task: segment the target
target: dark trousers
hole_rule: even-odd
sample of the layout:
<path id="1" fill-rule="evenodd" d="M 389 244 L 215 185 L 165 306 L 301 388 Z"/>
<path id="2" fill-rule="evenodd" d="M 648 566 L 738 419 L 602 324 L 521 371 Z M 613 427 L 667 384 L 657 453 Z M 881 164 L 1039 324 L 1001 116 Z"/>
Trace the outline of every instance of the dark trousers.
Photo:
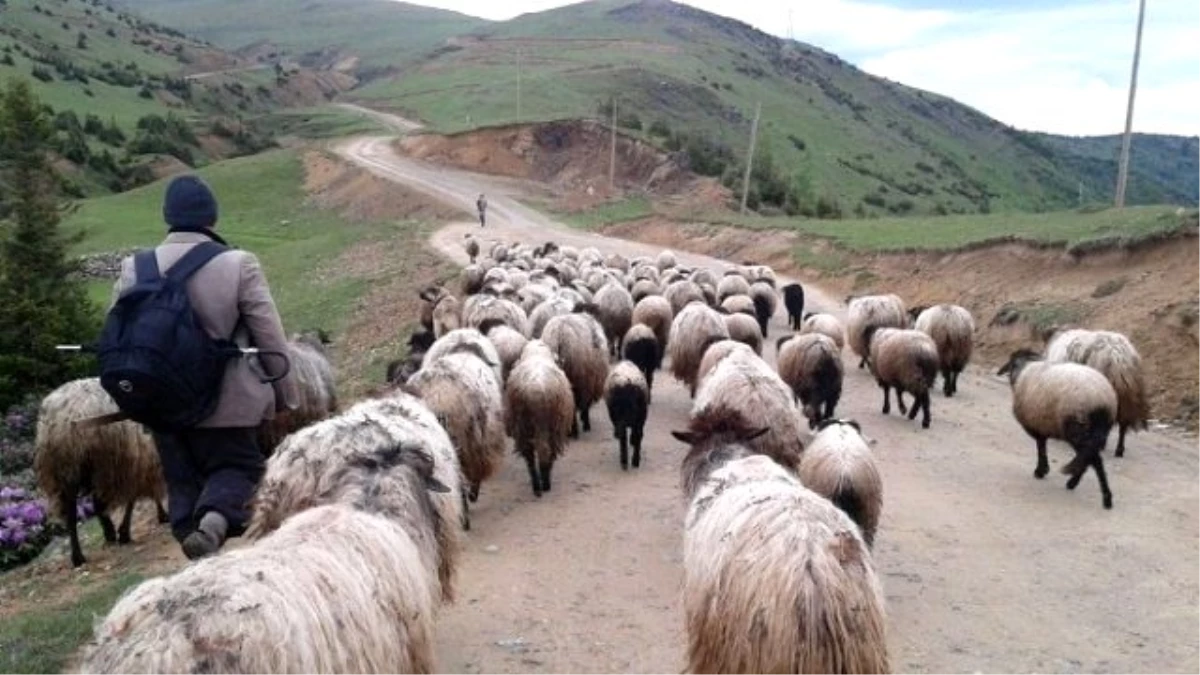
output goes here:
<path id="1" fill-rule="evenodd" d="M 168 510 L 173 535 L 180 542 L 194 531 L 205 513 L 214 509 L 228 520 L 228 537 L 240 536 L 245 530 L 250 516 L 249 503 L 265 470 L 265 459 L 258 446 L 257 427 L 245 428 L 198 428 L 179 433 L 154 435 L 168 489 Z"/>

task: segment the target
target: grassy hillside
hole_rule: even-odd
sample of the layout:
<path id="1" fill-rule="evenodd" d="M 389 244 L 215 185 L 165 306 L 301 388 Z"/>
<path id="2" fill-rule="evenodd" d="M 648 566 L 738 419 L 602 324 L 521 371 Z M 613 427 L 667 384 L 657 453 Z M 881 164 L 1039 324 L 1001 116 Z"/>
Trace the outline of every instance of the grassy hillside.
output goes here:
<path id="1" fill-rule="evenodd" d="M 343 56 L 360 58 L 356 73 L 365 77 L 410 63 L 438 47 L 449 37 L 473 30 L 486 21 L 452 12 L 385 0 L 198 0 L 124 0 L 124 4 L 156 20 L 188 27 L 198 35 L 232 50 L 267 41 L 279 46 L 282 52 L 308 63 L 334 64 Z"/>
<path id="2" fill-rule="evenodd" d="M 1130 176 L 1127 187 L 1127 203 L 1183 203 L 1195 205 L 1200 199 L 1200 138 L 1134 133 L 1132 139 L 1130 157 Z M 1091 137 L 1069 137 L 1044 134 L 1032 134 L 1035 141 L 1039 141 L 1054 153 L 1065 157 L 1070 166 L 1076 169 L 1084 183 L 1085 200 L 1109 195 L 1114 189 L 1122 140 L 1122 135 Z"/>

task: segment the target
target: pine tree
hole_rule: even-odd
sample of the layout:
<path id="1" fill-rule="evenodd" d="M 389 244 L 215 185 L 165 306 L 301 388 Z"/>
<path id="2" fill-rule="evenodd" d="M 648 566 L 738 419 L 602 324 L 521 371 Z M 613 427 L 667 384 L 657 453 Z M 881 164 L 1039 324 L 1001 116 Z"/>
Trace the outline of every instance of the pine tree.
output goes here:
<path id="1" fill-rule="evenodd" d="M 46 159 L 46 149 L 52 138 L 52 124 L 25 80 L 12 80 L 0 96 L 0 295 L 0 410 L 30 395 L 39 394 L 82 372 L 88 365 L 77 357 L 61 355 L 54 350 L 55 344 L 91 341 L 98 325 L 82 282 L 75 276 L 76 266 L 66 254 L 77 238 L 65 236 L 60 229 L 57 202 L 58 182 Z"/>

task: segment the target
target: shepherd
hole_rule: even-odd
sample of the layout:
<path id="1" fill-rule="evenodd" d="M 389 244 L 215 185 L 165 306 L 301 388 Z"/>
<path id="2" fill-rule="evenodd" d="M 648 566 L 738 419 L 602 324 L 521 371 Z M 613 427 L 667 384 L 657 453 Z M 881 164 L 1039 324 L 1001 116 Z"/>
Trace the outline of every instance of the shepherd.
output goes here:
<path id="1" fill-rule="evenodd" d="M 476 202 L 481 228 L 485 226 L 485 214 L 487 206 L 487 201 L 484 194 L 481 192 Z"/>
<path id="2" fill-rule="evenodd" d="M 242 535 L 249 520 L 249 503 L 265 469 L 265 459 L 256 439 L 259 425 L 298 406 L 298 393 L 286 359 L 286 335 L 260 263 L 254 254 L 231 247 L 216 233 L 217 203 L 209 187 L 197 176 L 186 175 L 173 178 L 166 190 L 162 211 L 169 233 L 160 245 L 124 259 L 113 293 L 113 303 L 98 345 L 102 384 L 123 412 L 150 429 L 159 453 L 168 490 L 168 509 L 172 532 L 189 560 L 215 554 L 228 538 Z M 258 356 L 242 358 L 247 351 Z"/>

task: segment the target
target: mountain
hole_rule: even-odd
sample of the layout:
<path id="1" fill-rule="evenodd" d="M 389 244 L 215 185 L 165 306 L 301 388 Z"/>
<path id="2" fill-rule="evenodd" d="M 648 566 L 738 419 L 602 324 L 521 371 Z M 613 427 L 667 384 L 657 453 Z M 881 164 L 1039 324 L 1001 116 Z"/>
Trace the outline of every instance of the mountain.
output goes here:
<path id="1" fill-rule="evenodd" d="M 748 25 L 666 0 L 594 0 L 495 23 L 383 0 L 271 0 L 272 16 L 264 19 L 266 0 L 132 0 L 133 5 L 165 21 L 170 17 L 230 49 L 255 40 L 284 46 L 314 66 L 348 64 L 363 83 L 348 95 L 362 101 L 404 110 L 444 132 L 515 122 L 606 116 L 613 96 L 621 125 L 674 150 L 685 150 L 695 169 L 738 185 L 757 103 L 762 105 L 755 168 L 777 179 L 774 189 L 801 196 L 801 211 L 883 214 L 1048 210 L 1078 206 L 1081 182 L 1086 202 L 1110 202 L 1116 178 L 1110 139 L 1073 139 L 1019 131 L 949 98 L 871 75 L 819 48 L 770 36 Z M 1138 135 L 1127 202 L 1197 203 L 1196 138 Z"/>
<path id="2" fill-rule="evenodd" d="M 16 76 L 29 80 L 39 100 L 51 109 L 56 130 L 55 164 L 68 181 L 69 192 L 90 193 L 124 189 L 152 179 L 161 172 L 261 149 L 267 143 L 239 122 L 239 118 L 289 105 L 303 105 L 323 101 L 356 84 L 353 76 L 315 72 L 284 61 L 276 70 L 274 61 L 260 61 L 240 56 L 101 0 L 0 0 L 0 83 Z"/>

